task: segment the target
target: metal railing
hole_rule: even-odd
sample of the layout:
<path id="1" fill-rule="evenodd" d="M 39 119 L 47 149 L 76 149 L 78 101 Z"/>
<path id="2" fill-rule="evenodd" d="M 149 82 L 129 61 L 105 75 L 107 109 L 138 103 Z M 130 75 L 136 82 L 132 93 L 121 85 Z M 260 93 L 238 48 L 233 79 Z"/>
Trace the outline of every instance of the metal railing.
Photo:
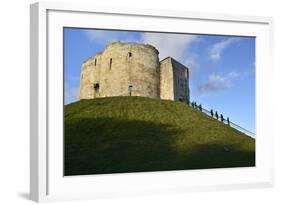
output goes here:
<path id="1" fill-rule="evenodd" d="M 203 108 L 201 104 L 199 105 L 195 105 L 187 104 L 190 106 L 199 111 L 200 111 L 205 114 L 212 118 L 216 119 L 221 122 L 247 135 L 253 138 L 255 138 L 255 133 L 252 132 L 238 125 L 233 122 L 232 122 L 227 118 L 228 119 L 223 118 L 222 119 L 220 115 L 216 116 L 214 112 L 212 115 L 211 111 L 208 110 Z"/>

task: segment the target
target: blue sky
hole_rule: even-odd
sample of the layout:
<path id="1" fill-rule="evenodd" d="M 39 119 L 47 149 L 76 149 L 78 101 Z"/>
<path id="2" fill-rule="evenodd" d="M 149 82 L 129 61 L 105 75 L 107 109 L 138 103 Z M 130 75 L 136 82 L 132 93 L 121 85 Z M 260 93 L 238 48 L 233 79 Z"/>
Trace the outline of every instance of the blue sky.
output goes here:
<path id="1" fill-rule="evenodd" d="M 81 64 L 90 57 L 103 50 L 107 44 L 114 41 L 129 42 L 148 43 L 156 47 L 159 51 L 159 56 L 160 60 L 168 56 L 172 57 L 188 67 L 190 74 L 190 93 L 191 101 L 195 101 L 207 109 L 212 109 L 221 113 L 226 117 L 229 117 L 231 121 L 255 133 L 255 38 L 251 37 L 222 36 L 216 35 L 181 34 L 167 33 L 137 32 L 87 29 L 69 28 L 64 28 L 64 70 L 65 104 L 79 100 L 78 99 Z"/>

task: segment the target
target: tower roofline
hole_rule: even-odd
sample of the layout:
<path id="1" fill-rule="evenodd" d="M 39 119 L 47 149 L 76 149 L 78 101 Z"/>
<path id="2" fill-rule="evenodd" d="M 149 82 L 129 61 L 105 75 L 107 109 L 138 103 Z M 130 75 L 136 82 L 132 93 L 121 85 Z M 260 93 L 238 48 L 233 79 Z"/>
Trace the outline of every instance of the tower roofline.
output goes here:
<path id="1" fill-rule="evenodd" d="M 105 48 L 105 49 L 111 45 L 117 44 L 126 45 L 130 45 L 141 46 L 148 47 L 154 50 L 159 54 L 159 52 L 157 48 L 150 44 L 144 43 L 129 42 L 115 41 L 116 42 L 111 42 L 106 45 Z"/>
<path id="2" fill-rule="evenodd" d="M 167 60 L 167 59 L 171 59 L 171 61 L 173 61 L 181 65 L 187 69 L 189 68 L 185 65 L 181 63 L 172 57 L 170 56 L 168 56 L 166 57 L 160 61 L 160 63 Z"/>

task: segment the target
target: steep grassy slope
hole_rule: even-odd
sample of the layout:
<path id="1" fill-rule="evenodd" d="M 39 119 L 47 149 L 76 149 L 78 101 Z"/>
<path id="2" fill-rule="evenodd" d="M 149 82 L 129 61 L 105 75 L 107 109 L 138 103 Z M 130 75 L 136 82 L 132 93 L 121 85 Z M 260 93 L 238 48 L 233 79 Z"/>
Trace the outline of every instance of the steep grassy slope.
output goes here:
<path id="1" fill-rule="evenodd" d="M 65 175 L 72 175 L 131 172 L 210 168 L 233 167 L 255 166 L 255 140 L 226 125 L 225 125 L 182 103 L 138 97 L 112 97 L 89 100 L 84 100 L 65 106 Z"/>

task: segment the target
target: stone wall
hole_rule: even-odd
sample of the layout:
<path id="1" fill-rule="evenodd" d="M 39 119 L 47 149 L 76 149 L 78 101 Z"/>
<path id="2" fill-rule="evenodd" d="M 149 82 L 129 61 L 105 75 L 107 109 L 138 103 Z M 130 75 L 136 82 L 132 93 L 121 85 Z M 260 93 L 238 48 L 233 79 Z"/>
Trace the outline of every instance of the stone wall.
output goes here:
<path id="1" fill-rule="evenodd" d="M 94 77 L 92 69 L 93 65 L 93 61 L 94 59 L 90 58 L 92 59 L 89 59 L 85 62 L 82 65 L 80 79 L 80 91 L 79 95 L 80 99 L 89 99 L 93 98 L 93 85 Z"/>
<path id="2" fill-rule="evenodd" d="M 172 59 L 169 57 L 167 57 L 160 62 L 160 97 L 161 99 L 170 100 L 174 100 L 174 83 L 173 85 L 174 78 L 172 64 Z"/>
<path id="3" fill-rule="evenodd" d="M 188 75 L 188 69 L 170 57 L 166 58 L 159 63 L 158 50 L 152 46 L 147 44 L 125 43 L 117 42 L 108 44 L 103 52 L 98 53 L 94 56 L 90 58 L 82 64 L 80 84 L 80 99 L 90 99 L 99 97 L 118 96 L 140 96 L 165 99 L 170 100 L 187 101 L 189 100 Z"/>
<path id="4" fill-rule="evenodd" d="M 160 62 L 160 98 L 163 99 L 180 101 L 184 102 L 188 102 L 189 100 L 189 76 L 188 69 L 183 65 L 178 62 L 172 58 L 171 57 L 167 57 Z"/>
<path id="5" fill-rule="evenodd" d="M 158 51 L 153 46 L 142 44 L 131 44 L 116 42 L 108 45 L 103 52 L 89 59 L 82 65 L 80 89 L 80 99 L 86 99 L 99 97 L 116 96 L 126 96 L 130 95 L 137 96 L 144 96 L 156 98 L 159 98 L 160 89 L 159 86 L 159 66 Z"/>
<path id="6" fill-rule="evenodd" d="M 174 79 L 174 100 L 186 102 L 189 102 L 189 75 L 188 70 L 185 66 L 181 64 L 177 61 L 173 59 L 171 59 L 172 63 Z"/>

